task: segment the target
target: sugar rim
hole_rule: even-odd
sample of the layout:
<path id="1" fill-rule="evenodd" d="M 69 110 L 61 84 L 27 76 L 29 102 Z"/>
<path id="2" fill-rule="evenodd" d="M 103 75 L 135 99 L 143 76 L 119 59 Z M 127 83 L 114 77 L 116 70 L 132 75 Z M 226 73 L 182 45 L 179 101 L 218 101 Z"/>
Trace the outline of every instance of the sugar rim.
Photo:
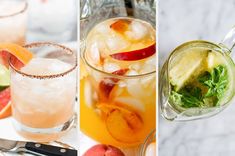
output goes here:
<path id="1" fill-rule="evenodd" d="M 39 79 L 50 79 L 64 76 L 68 74 L 74 70 L 76 69 L 77 65 L 77 55 L 75 55 L 75 61 L 73 67 L 69 69 L 64 72 L 58 74 L 42 75 L 29 74 L 21 71 L 15 68 L 14 65 L 11 64 L 11 57 L 9 60 L 9 64 L 11 68 L 12 69 L 17 72 L 17 73 L 27 77 Z M 70 49 L 66 47 L 55 43 L 49 42 L 34 42 L 36 43 L 32 43 L 22 46 L 25 48 L 30 48 L 44 46 L 51 46 L 55 47 L 59 49 L 61 49 L 66 52 L 68 53 L 66 54 L 73 54 L 74 52 Z"/>
<path id="2" fill-rule="evenodd" d="M 20 11 L 7 15 L 2 15 L 4 16 L 0 15 L 0 20 L 2 18 L 6 18 L 18 15 L 18 14 L 22 14 L 23 13 L 27 10 L 28 6 L 28 2 L 24 0 L 24 9 L 23 7 Z"/>

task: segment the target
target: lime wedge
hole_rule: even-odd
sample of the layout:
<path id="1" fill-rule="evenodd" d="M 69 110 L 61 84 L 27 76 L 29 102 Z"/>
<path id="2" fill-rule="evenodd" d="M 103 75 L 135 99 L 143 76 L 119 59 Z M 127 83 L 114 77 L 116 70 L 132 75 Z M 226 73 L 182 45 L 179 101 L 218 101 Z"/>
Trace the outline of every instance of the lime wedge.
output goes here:
<path id="1" fill-rule="evenodd" d="M 0 64 L 0 87 L 3 86 L 9 86 L 10 84 L 10 73 L 8 69 L 4 66 Z"/>

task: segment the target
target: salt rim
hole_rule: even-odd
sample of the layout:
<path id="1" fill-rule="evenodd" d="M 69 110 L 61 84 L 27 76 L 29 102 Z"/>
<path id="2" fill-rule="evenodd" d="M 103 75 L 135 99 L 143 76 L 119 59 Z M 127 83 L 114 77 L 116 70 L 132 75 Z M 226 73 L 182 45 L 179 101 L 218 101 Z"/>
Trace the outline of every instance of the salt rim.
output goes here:
<path id="1" fill-rule="evenodd" d="M 74 70 L 75 70 L 78 64 L 77 63 L 77 55 L 75 55 L 75 64 L 68 70 L 59 74 L 43 75 L 38 75 L 28 74 L 19 70 L 14 67 L 15 66 L 11 64 L 11 57 L 9 60 L 9 64 L 11 68 L 12 69 L 19 74 L 23 75 L 21 76 L 31 77 L 29 78 L 44 79 L 51 79 L 59 77 L 62 77 L 68 74 Z M 66 52 L 68 53 L 66 54 L 71 54 L 71 56 L 74 52 L 70 49 L 66 47 L 55 43 L 47 42 L 38 42 L 34 43 L 28 44 L 22 47 L 26 48 L 30 48 L 42 46 L 50 46 L 55 47 L 59 49 L 61 49 Z"/>

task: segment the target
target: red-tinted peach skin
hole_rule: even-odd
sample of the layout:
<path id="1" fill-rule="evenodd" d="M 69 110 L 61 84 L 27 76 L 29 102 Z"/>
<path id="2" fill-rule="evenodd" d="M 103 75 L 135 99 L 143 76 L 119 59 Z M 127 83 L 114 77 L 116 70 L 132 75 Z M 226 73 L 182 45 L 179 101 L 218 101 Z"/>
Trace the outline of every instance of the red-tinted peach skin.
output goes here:
<path id="1" fill-rule="evenodd" d="M 126 61 L 135 61 L 139 60 L 144 59 L 153 55 L 156 53 L 156 47 L 155 43 L 145 48 L 131 51 L 127 52 L 123 52 L 117 53 L 111 55 L 109 55 L 113 58 L 117 60 Z"/>
<path id="2" fill-rule="evenodd" d="M 100 95 L 101 97 L 108 98 L 110 93 L 115 85 L 115 82 L 116 84 L 119 80 L 120 79 L 110 78 L 106 78 L 104 79 L 109 79 L 109 81 L 107 80 L 102 80 L 99 85 L 99 88 L 102 95 Z M 119 75 L 123 75 L 129 70 L 127 69 L 122 69 L 112 72 L 112 74 Z"/>
<path id="3" fill-rule="evenodd" d="M 125 156 L 123 152 L 119 149 L 110 145 L 98 144 L 100 145 L 96 145 L 92 147 L 88 150 L 87 150 L 83 156 Z"/>

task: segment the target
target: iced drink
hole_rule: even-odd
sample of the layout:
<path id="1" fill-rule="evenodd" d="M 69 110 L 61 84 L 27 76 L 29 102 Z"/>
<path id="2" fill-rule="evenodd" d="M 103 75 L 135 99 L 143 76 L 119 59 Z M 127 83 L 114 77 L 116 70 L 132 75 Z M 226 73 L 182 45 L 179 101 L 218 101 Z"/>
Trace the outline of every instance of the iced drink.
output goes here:
<path id="1" fill-rule="evenodd" d="M 100 23 L 93 28 L 88 35 L 85 42 L 85 48 L 82 53 L 83 63 L 81 67 L 81 79 L 80 83 L 81 87 L 80 106 L 81 115 L 80 119 L 81 125 L 81 130 L 90 137 L 102 143 L 123 147 L 130 146 L 135 146 L 143 142 L 145 138 L 155 127 L 156 118 L 155 117 L 156 100 L 155 79 L 155 30 L 150 24 L 141 20 L 130 18 L 113 18 Z"/>

